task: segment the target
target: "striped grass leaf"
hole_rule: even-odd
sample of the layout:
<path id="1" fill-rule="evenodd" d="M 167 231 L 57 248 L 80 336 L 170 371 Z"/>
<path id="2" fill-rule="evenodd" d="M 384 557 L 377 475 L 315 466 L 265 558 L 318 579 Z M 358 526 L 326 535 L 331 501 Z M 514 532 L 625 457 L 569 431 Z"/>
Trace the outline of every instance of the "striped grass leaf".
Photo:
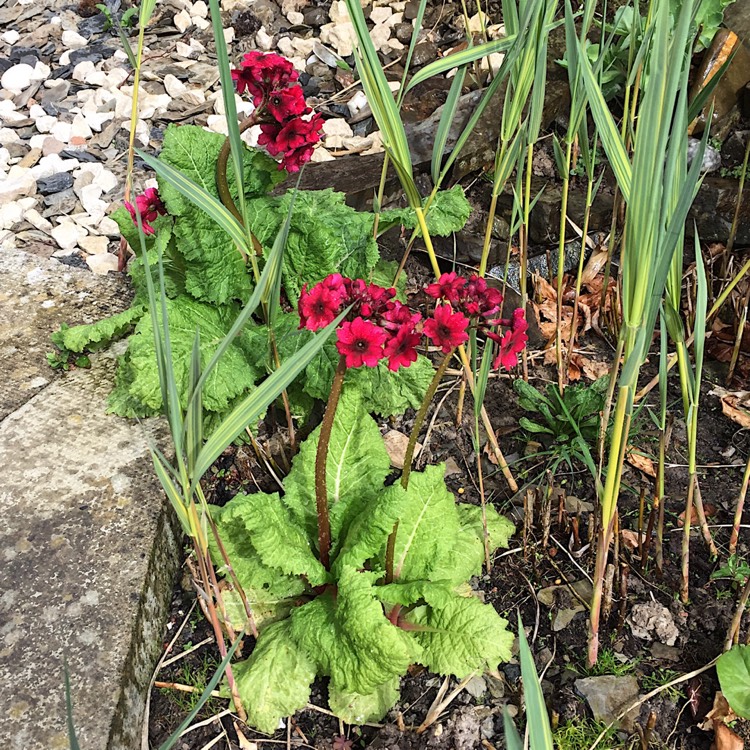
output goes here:
<path id="1" fill-rule="evenodd" d="M 183 497 L 173 478 L 170 466 L 157 450 L 152 447 L 150 451 L 155 472 L 164 491 L 173 508 L 183 530 L 187 535 L 192 537 L 193 533 L 191 528 L 191 524 L 185 506 Z"/>
<path id="2" fill-rule="evenodd" d="M 697 226 L 694 226 L 694 240 L 696 263 L 696 287 L 695 318 L 693 327 L 694 339 L 693 351 L 694 357 L 695 381 L 693 398 L 694 408 L 698 408 L 700 397 L 700 388 L 704 359 L 707 319 L 708 295 L 708 284 Z"/>
<path id="3" fill-rule="evenodd" d="M 139 12 L 139 26 L 143 29 L 149 24 L 156 6 L 156 0 L 142 0 Z"/>
<path id="4" fill-rule="evenodd" d="M 407 54 L 404 66 L 404 75 L 397 99 L 397 105 L 400 109 L 403 98 L 406 92 L 405 79 L 408 74 L 415 48 L 417 44 L 422 27 L 423 19 L 426 8 L 427 0 L 421 0 L 414 20 L 413 29 Z"/>
<path id="5" fill-rule="evenodd" d="M 328 326 L 317 334 L 291 358 L 286 361 L 247 396 L 222 422 L 209 437 L 198 456 L 192 480 L 194 489 L 200 479 L 218 457 L 247 427 L 261 417 L 268 407 L 295 378 L 299 376 L 318 353 L 349 310 L 345 310 Z"/>
<path id="6" fill-rule="evenodd" d="M 170 165 L 139 149 L 135 149 L 144 162 L 154 170 L 158 176 L 165 180 L 192 202 L 227 233 L 241 252 L 246 256 L 250 255 L 254 251 L 246 236 L 245 230 L 227 208 L 217 199 L 179 171 Z"/>
<path id="7" fill-rule="evenodd" d="M 440 185 L 440 170 L 451 126 L 455 117 L 468 66 L 462 66 L 457 72 L 451 84 L 440 118 L 433 146 L 431 161 L 431 176 L 434 185 Z"/>
<path id="8" fill-rule="evenodd" d="M 521 618 L 519 613 L 518 618 L 519 644 L 519 657 L 523 682 L 531 750 L 553 750 L 553 743 L 551 730 L 545 702 L 532 653 L 526 637 Z"/>
<path id="9" fill-rule="evenodd" d="M 507 705 L 503 711 L 503 720 L 505 740 L 507 750 L 524 750 L 524 745 L 507 707 Z"/>
<path id="10" fill-rule="evenodd" d="M 66 724 L 70 750 L 81 750 L 77 737 L 74 724 L 69 669 L 66 658 L 64 656 L 64 684 L 66 715 Z"/>
<path id="11" fill-rule="evenodd" d="M 468 65 L 489 55 L 500 52 L 506 52 L 512 48 L 516 40 L 516 36 L 507 36 L 502 39 L 484 43 L 465 49 L 435 61 L 423 67 L 412 77 L 406 88 L 407 92 L 424 81 L 453 69 Z"/>
<path id="12" fill-rule="evenodd" d="M 230 66 L 222 23 L 219 0 L 209 0 L 209 4 L 222 96 L 225 108 L 225 114 L 228 130 L 232 161 L 238 192 L 239 211 L 241 216 L 245 217 L 245 199 L 243 185 L 243 174 L 244 170 L 243 155 L 245 146 L 241 139 L 235 97 L 235 86 L 231 76 Z"/>
<path id="13" fill-rule="evenodd" d="M 185 440 L 187 467 L 189 474 L 193 473 L 195 462 L 203 443 L 203 420 L 202 387 L 198 387 L 201 375 L 200 327 L 196 331 L 191 352 L 189 368 L 189 383 L 188 388 L 189 402 L 185 417 Z"/>
<path id="14" fill-rule="evenodd" d="M 415 208 L 422 205 L 413 177 L 411 158 L 405 131 L 396 102 L 390 88 L 368 30 L 360 0 L 345 0 L 348 13 L 357 38 L 355 53 L 360 79 L 374 117 L 383 135 L 384 146 L 395 168 L 411 206 Z"/>

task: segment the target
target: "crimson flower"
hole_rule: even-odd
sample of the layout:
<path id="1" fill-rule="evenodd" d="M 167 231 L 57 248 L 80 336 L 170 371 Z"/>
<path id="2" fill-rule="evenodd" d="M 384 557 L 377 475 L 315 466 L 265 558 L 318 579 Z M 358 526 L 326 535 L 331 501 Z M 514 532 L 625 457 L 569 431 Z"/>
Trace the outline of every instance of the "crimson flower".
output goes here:
<path id="1" fill-rule="evenodd" d="M 493 364 L 493 368 L 503 367 L 506 369 L 510 369 L 518 364 L 517 356 L 524 348 L 528 340 L 527 330 L 528 324 L 525 318 L 525 314 L 523 308 L 518 308 L 514 311 L 512 321 L 508 321 L 510 325 L 500 340 L 500 350 Z M 498 337 L 492 337 L 497 340 Z"/>
<path id="2" fill-rule="evenodd" d="M 298 116 L 308 112 L 303 92 L 301 86 L 297 85 L 291 87 L 272 91 L 267 98 L 266 107 L 269 113 L 277 120 L 281 122 L 289 118 Z"/>
<path id="3" fill-rule="evenodd" d="M 489 287 L 485 279 L 476 275 L 472 275 L 469 279 L 463 292 L 463 306 L 466 313 L 470 316 L 480 315 L 484 317 L 490 317 L 500 311 L 503 299 L 502 294 L 496 289 Z"/>
<path id="4" fill-rule="evenodd" d="M 384 312 L 382 316 L 382 324 L 384 328 L 391 330 L 398 330 L 404 326 L 412 329 L 418 324 L 422 316 L 418 313 L 412 313 L 408 306 L 398 301 L 391 303 L 391 307 Z"/>
<path id="5" fill-rule="evenodd" d="M 345 357 L 346 367 L 350 368 L 362 366 L 375 367 L 384 354 L 383 347 L 387 336 L 385 331 L 374 323 L 366 320 L 361 317 L 357 317 L 350 322 L 343 323 L 338 332 L 337 350 L 341 356 Z"/>
<path id="6" fill-rule="evenodd" d="M 434 343 L 442 348 L 443 353 L 448 353 L 454 348 L 460 345 L 468 340 L 467 328 L 470 320 L 461 312 L 455 312 L 449 304 L 438 305 L 435 310 L 432 318 L 427 319 L 423 327 L 424 332 Z"/>
<path id="7" fill-rule="evenodd" d="M 258 139 L 258 144 L 265 147 L 272 156 L 282 155 L 280 167 L 292 172 L 299 171 L 300 166 L 311 158 L 313 145 L 321 139 L 322 116 L 318 113 L 308 120 L 298 117 L 291 119 L 284 124 L 276 123 L 265 123 L 261 125 L 261 133 Z"/>
<path id="8" fill-rule="evenodd" d="M 440 299 L 442 298 L 451 302 L 458 302 L 462 289 L 466 283 L 466 279 L 462 277 L 458 276 L 456 272 L 451 272 L 442 274 L 437 282 L 431 284 L 426 287 L 425 291 L 427 295 L 435 299 Z"/>
<path id="9" fill-rule="evenodd" d="M 159 215 L 163 215 L 167 213 L 166 209 L 159 196 L 158 191 L 154 188 L 149 188 L 142 194 L 136 197 L 136 203 L 135 207 L 130 203 L 125 200 L 124 204 L 131 216 L 133 222 L 137 225 L 136 211 L 140 215 L 144 234 L 149 235 L 153 235 L 155 231 L 151 224 Z"/>
<path id="10" fill-rule="evenodd" d="M 328 325 L 336 318 L 342 299 L 328 287 L 322 283 L 316 285 L 308 292 L 305 285 L 302 290 L 299 301 L 300 326 L 312 331 L 316 331 Z"/>
<path id="11" fill-rule="evenodd" d="M 417 359 L 417 353 L 416 349 L 421 339 L 421 335 L 414 330 L 414 328 L 403 327 L 385 343 L 384 354 L 388 359 L 388 369 L 395 372 L 402 366 L 407 367 Z"/>
<path id="12" fill-rule="evenodd" d="M 299 75 L 290 61 L 273 53 L 264 53 L 257 51 L 253 51 L 244 55 L 242 63 L 240 68 L 232 71 L 232 78 L 235 82 L 238 94 L 243 94 L 246 90 L 253 98 L 255 105 L 259 106 L 274 90 L 283 88 L 297 81 Z"/>

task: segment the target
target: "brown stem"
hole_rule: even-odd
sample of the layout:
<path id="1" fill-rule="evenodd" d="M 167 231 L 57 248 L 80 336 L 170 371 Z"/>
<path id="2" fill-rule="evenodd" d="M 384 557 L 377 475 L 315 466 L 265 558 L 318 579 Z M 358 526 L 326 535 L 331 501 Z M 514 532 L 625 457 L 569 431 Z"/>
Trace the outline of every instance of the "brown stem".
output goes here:
<path id="1" fill-rule="evenodd" d="M 388 538 L 387 543 L 385 562 L 385 567 L 386 571 L 385 578 L 385 583 L 388 584 L 392 583 L 394 579 L 394 568 L 395 546 L 398 531 L 399 521 L 397 520 Z"/>
<path id="2" fill-rule="evenodd" d="M 689 597 L 689 549 L 690 535 L 692 524 L 692 511 L 694 504 L 694 495 L 697 478 L 696 473 L 690 473 L 684 520 L 683 525 L 683 533 L 681 559 L 682 557 L 680 595 L 683 604 L 687 604 Z"/>
<path id="3" fill-rule="evenodd" d="M 750 595 L 750 576 L 744 587 L 734 615 L 728 631 L 724 647 L 724 650 L 727 651 L 731 649 L 737 635 L 738 635 L 742 617 Z"/>
<path id="4" fill-rule="evenodd" d="M 340 396 L 346 371 L 345 357 L 340 356 L 333 380 L 322 424 L 316 453 L 315 472 L 315 482 L 317 517 L 319 549 L 320 561 L 327 570 L 330 566 L 330 553 L 331 541 L 330 524 L 327 489 L 327 454 L 336 410 Z"/>
<path id="5" fill-rule="evenodd" d="M 418 436 L 427 414 L 430 405 L 433 399 L 438 386 L 444 375 L 455 349 L 454 347 L 445 356 L 437 369 L 429 386 L 426 392 L 416 416 L 407 447 L 404 458 L 404 465 L 401 480 L 401 484 L 404 489 L 407 489 L 412 466 L 414 453 Z"/>
<path id="6" fill-rule="evenodd" d="M 222 145 L 217 159 L 216 170 L 216 186 L 221 202 L 234 216 L 244 227 L 244 220 L 234 201 L 228 184 L 227 171 L 228 161 L 231 151 L 231 143 L 228 136 Z M 261 108 L 257 108 L 250 116 L 240 123 L 239 130 L 241 134 L 256 124 L 259 118 Z M 262 256 L 262 245 L 254 234 L 248 230 L 256 255 Z"/>
<path id="7" fill-rule="evenodd" d="M 739 530 L 747 492 L 750 481 L 750 458 L 749 456 L 745 469 L 741 491 L 738 497 L 729 545 L 729 555 L 735 554 L 738 541 Z"/>

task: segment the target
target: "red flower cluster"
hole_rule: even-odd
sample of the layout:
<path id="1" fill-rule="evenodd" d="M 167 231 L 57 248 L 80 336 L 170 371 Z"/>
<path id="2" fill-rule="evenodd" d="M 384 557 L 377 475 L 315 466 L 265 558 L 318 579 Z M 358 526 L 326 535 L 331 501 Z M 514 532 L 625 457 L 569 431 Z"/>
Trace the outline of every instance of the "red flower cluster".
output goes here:
<path id="1" fill-rule="evenodd" d="M 268 119 L 261 124 L 261 134 L 258 141 L 273 157 L 281 156 L 280 167 L 290 172 L 299 171 L 300 167 L 311 158 L 313 147 L 321 138 L 322 118 L 320 114 L 311 115 L 312 111 L 306 104 L 301 86 L 297 83 L 298 75 L 291 62 L 276 54 L 254 51 L 245 55 L 241 67 L 231 72 L 239 94 L 249 92 L 261 118 L 265 115 Z"/>
<path id="2" fill-rule="evenodd" d="M 501 309 L 502 297 L 497 290 L 488 288 L 484 279 L 474 276 L 468 280 L 453 273 L 443 275 L 439 281 L 426 288 L 427 295 L 443 302 L 435 307 L 432 315 L 423 320 L 421 313 L 411 311 L 408 306 L 395 299 L 395 290 L 333 274 L 311 288 L 303 287 L 299 302 L 300 327 L 315 331 L 329 325 L 345 307 L 352 307 L 337 332 L 337 349 L 345 359 L 346 367 L 375 366 L 382 359 L 387 359 L 389 370 L 396 371 L 402 366 L 407 367 L 417 359 L 417 348 L 424 335 L 446 354 L 469 339 L 468 331 L 472 323 L 500 344 L 500 352 L 493 365 L 509 368 L 517 364 L 517 354 L 525 347 L 527 326 L 522 309 L 515 311 L 512 321 L 489 320 Z M 508 326 L 502 337 L 490 328 L 499 325 Z"/>
<path id="3" fill-rule="evenodd" d="M 137 226 L 136 212 L 140 214 L 143 230 L 146 235 L 153 235 L 155 231 L 151 224 L 159 215 L 163 215 L 167 213 L 166 209 L 159 196 L 156 188 L 149 188 L 142 194 L 136 197 L 136 203 L 135 207 L 127 201 L 123 203 Z"/>

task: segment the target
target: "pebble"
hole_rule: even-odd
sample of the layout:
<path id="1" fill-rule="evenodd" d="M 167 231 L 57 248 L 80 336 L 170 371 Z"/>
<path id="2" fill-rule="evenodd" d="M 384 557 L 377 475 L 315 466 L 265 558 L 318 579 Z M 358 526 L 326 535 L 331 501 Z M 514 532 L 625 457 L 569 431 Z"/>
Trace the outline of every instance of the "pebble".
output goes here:
<path id="1" fill-rule="evenodd" d="M 339 148 L 343 146 L 343 142 L 345 138 L 351 138 L 353 135 L 353 131 L 347 122 L 342 119 L 336 118 L 325 121 L 323 125 L 323 131 L 325 135 L 325 143 L 328 148 Z"/>
<path id="2" fill-rule="evenodd" d="M 5 71 L 0 79 L 0 85 L 5 89 L 15 94 L 19 94 L 30 86 L 34 78 L 35 68 L 25 63 L 20 63 L 9 68 Z"/>
<path id="3" fill-rule="evenodd" d="M 180 98 L 188 90 L 186 85 L 175 76 L 171 74 L 167 74 L 164 78 L 164 86 L 167 94 L 173 98 Z"/>
<path id="4" fill-rule="evenodd" d="M 42 197 L 47 210 L 44 213 L 45 217 L 65 214 L 69 214 L 74 211 L 78 202 L 75 194 L 72 188 L 61 192 Z"/>
<path id="5" fill-rule="evenodd" d="M 287 14 L 287 18 L 293 26 L 304 25 L 304 15 L 297 11 L 292 11 Z"/>
<path id="6" fill-rule="evenodd" d="M 389 20 L 393 14 L 393 8 L 386 6 L 379 6 L 373 8 L 370 14 L 370 21 L 374 24 L 382 24 Z"/>
<path id="7" fill-rule="evenodd" d="M 73 177 L 69 172 L 59 172 L 48 177 L 37 179 L 37 190 L 42 195 L 49 195 L 54 193 L 58 193 L 72 187 L 74 182 Z"/>
<path id="8" fill-rule="evenodd" d="M 317 28 L 321 27 L 328 22 L 328 16 L 322 7 L 311 7 L 305 9 L 303 12 L 303 21 L 306 25 Z"/>
<path id="9" fill-rule="evenodd" d="M 16 44 L 20 37 L 19 31 L 14 30 L 9 30 L 0 35 L 0 39 L 7 44 L 12 45 Z"/>
<path id="10" fill-rule="evenodd" d="M 352 118 L 359 114 L 364 108 L 369 106 L 367 98 L 363 91 L 358 90 L 347 103 L 347 107 Z"/>
<path id="11" fill-rule="evenodd" d="M 30 223 L 35 228 L 48 234 L 50 234 L 53 227 L 52 223 L 46 219 L 34 208 L 28 208 L 24 214 L 24 219 Z"/>
<path id="12" fill-rule="evenodd" d="M 75 50 L 86 46 L 88 44 L 88 40 L 75 31 L 71 30 L 67 30 L 62 32 L 62 44 L 69 50 Z"/>
<path id="13" fill-rule="evenodd" d="M 71 250 L 75 248 L 80 240 L 87 236 L 87 231 L 69 220 L 65 220 L 51 230 L 51 235 L 58 245 L 63 250 Z"/>
<path id="14" fill-rule="evenodd" d="M 12 202 L 22 197 L 31 196 L 36 193 L 36 180 L 30 168 L 21 167 L 16 165 L 11 167 L 6 177 L 0 181 L 0 205 Z"/>
<path id="15" fill-rule="evenodd" d="M 189 14 L 194 17 L 204 18 L 204 19 L 208 17 L 208 7 L 204 0 L 197 0 L 193 5 Z"/>
<path id="16" fill-rule="evenodd" d="M 14 201 L 1 206 L 0 207 L 0 229 L 5 230 L 11 229 L 23 220 L 24 211 L 19 202 Z"/>
<path id="17" fill-rule="evenodd" d="M 184 9 L 182 9 L 175 15 L 173 20 L 174 24 L 179 31 L 183 33 L 193 24 L 190 14 Z"/>
<path id="18" fill-rule="evenodd" d="M 109 244 L 109 239 L 105 236 L 94 236 L 90 235 L 81 239 L 79 242 L 79 246 L 87 253 L 97 255 L 107 253 Z"/>
<path id="19" fill-rule="evenodd" d="M 92 254 L 86 257 L 86 263 L 93 272 L 98 275 L 105 275 L 112 271 L 117 272 L 119 264 L 117 256 L 109 253 L 102 253 L 100 254 Z"/>

